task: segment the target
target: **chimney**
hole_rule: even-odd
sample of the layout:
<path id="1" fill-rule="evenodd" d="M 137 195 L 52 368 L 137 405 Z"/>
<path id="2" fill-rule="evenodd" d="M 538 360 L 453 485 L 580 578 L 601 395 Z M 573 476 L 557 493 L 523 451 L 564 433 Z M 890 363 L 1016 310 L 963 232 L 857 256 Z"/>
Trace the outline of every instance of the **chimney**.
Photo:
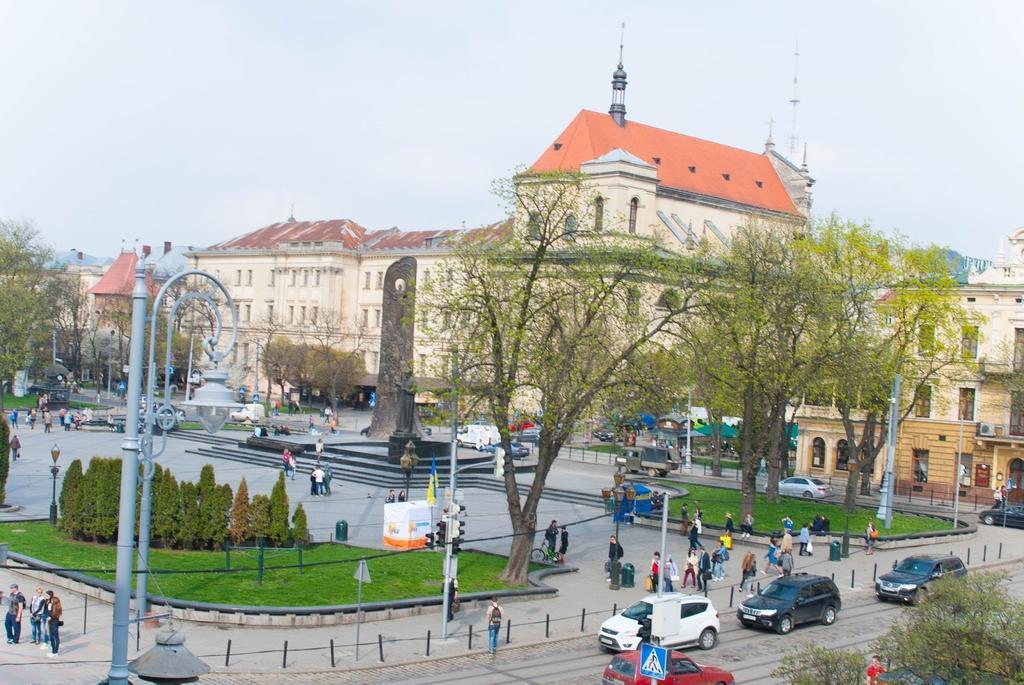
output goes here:
<path id="1" fill-rule="evenodd" d="M 151 246 L 147 245 L 143 245 L 142 247 L 142 251 L 143 257 L 144 259 L 149 257 L 151 253 Z"/>
<path id="2" fill-rule="evenodd" d="M 84 259 L 84 255 L 82 251 L 78 251 L 77 254 L 77 259 L 78 261 L 82 261 Z"/>
<path id="3" fill-rule="evenodd" d="M 173 244 L 169 241 L 164 241 L 163 252 L 164 255 L 168 254 L 171 250 Z"/>

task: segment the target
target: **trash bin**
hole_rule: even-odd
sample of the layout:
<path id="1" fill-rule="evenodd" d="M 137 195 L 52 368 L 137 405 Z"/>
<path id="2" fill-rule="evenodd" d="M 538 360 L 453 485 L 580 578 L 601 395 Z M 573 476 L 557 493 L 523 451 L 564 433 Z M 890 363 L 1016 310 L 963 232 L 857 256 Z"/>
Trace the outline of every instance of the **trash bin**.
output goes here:
<path id="1" fill-rule="evenodd" d="M 620 580 L 621 587 L 628 588 L 633 588 L 635 585 L 635 566 L 631 563 L 627 563 L 622 567 L 621 576 L 621 582 Z"/>
<path id="2" fill-rule="evenodd" d="M 125 431 L 125 423 L 123 422 L 119 422 L 115 424 L 115 432 L 118 433 L 124 433 Z"/>
<path id="3" fill-rule="evenodd" d="M 834 540 L 830 543 L 829 560 L 835 562 L 839 562 L 841 559 L 841 544 L 838 540 Z"/>
<path id="4" fill-rule="evenodd" d="M 348 540 L 348 522 L 345 520 L 337 520 L 335 528 L 335 541 L 340 542 Z"/>

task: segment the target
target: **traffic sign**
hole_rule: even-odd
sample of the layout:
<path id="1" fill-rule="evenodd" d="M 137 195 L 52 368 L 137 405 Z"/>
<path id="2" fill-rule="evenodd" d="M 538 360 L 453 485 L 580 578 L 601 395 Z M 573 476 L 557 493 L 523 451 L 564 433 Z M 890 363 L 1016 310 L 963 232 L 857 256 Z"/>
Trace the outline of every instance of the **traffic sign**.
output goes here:
<path id="1" fill-rule="evenodd" d="M 372 582 L 370 577 L 366 561 L 365 559 L 360 559 L 356 570 L 353 576 L 357 581 L 369 583 Z"/>
<path id="2" fill-rule="evenodd" d="M 657 680 L 662 680 L 666 679 L 667 673 L 667 649 L 646 643 L 642 643 L 640 655 L 640 674 L 647 677 Z"/>

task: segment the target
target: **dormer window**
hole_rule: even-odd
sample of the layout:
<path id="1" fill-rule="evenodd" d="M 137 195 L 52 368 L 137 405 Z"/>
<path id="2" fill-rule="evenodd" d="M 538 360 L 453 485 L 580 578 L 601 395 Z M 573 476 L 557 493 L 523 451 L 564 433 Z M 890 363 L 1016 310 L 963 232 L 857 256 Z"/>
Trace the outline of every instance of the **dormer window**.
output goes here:
<path id="1" fill-rule="evenodd" d="M 656 165 L 660 165 L 661 163 L 661 158 L 659 157 L 653 157 L 652 159 Z"/>
<path id="2" fill-rule="evenodd" d="M 690 165 L 692 166 L 688 166 L 688 169 L 690 173 L 696 173 L 696 166 Z"/>
<path id="3" fill-rule="evenodd" d="M 723 173 L 722 176 L 725 181 L 729 181 L 731 177 L 731 174 L 729 173 Z"/>
<path id="4" fill-rule="evenodd" d="M 758 188 L 763 188 L 763 181 L 757 180 L 756 179 L 755 183 Z"/>
<path id="5" fill-rule="evenodd" d="M 560 150 L 562 146 L 562 144 L 557 142 L 553 144 L 553 149 L 556 151 Z"/>

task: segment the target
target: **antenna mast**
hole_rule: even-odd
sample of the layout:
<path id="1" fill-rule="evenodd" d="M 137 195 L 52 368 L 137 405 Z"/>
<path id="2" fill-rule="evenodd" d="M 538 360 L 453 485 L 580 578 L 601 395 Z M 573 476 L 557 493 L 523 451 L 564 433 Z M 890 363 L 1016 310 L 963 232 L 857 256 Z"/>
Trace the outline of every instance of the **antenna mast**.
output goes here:
<path id="1" fill-rule="evenodd" d="M 798 94 L 799 47 L 799 43 L 797 40 L 794 55 L 793 98 L 789 101 L 792 106 L 792 112 L 791 131 L 788 143 L 788 157 L 793 160 L 798 148 L 797 123 L 797 109 L 800 102 Z"/>

